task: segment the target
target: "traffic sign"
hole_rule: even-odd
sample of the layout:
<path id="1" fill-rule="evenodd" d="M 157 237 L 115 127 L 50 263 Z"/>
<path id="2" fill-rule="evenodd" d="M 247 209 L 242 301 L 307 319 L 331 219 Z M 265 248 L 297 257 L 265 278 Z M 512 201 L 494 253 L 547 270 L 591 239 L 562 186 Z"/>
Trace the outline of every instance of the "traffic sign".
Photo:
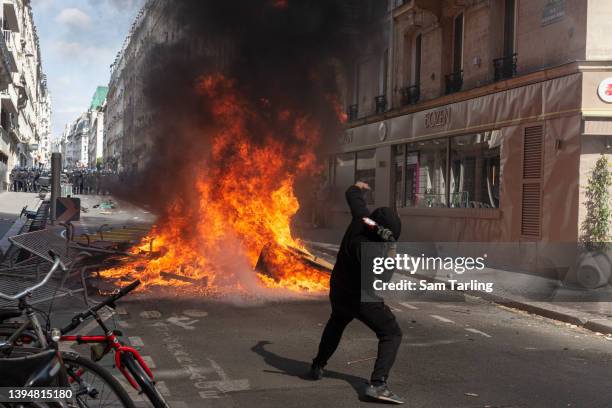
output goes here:
<path id="1" fill-rule="evenodd" d="M 79 198 L 74 198 L 58 197 L 56 203 L 56 221 L 66 223 L 80 220 L 80 215 L 81 203 Z"/>

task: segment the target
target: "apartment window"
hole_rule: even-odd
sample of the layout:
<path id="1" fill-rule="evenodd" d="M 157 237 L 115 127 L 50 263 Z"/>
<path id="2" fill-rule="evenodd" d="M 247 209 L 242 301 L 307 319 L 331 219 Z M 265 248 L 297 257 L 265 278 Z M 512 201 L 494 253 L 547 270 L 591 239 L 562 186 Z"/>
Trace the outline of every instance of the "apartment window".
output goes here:
<path id="1" fill-rule="evenodd" d="M 415 39 L 415 54 L 414 61 L 413 80 L 413 84 L 417 86 L 420 82 L 421 70 L 422 46 L 422 35 L 418 34 Z"/>
<path id="2" fill-rule="evenodd" d="M 382 57 L 381 70 L 382 70 L 381 75 L 381 86 L 379 94 L 382 95 L 386 95 L 388 84 L 389 50 L 390 49 L 385 49 L 385 50 Z"/>
<path id="3" fill-rule="evenodd" d="M 450 206 L 454 208 L 499 208 L 499 191 L 501 176 L 500 158 L 501 140 L 501 133 L 498 129 L 493 131 L 455 137 L 451 139 L 451 158 Z"/>
<path id="4" fill-rule="evenodd" d="M 334 173 L 334 185 L 339 189 L 346 189 L 357 181 L 362 181 L 366 183 L 370 186 L 371 190 L 366 192 L 366 200 L 368 204 L 374 204 L 376 173 L 376 149 L 348 153 L 344 153 L 336 155 Z"/>
<path id="5" fill-rule="evenodd" d="M 463 66 L 463 48 L 464 26 L 464 17 L 463 13 L 458 14 L 454 20 L 453 61 L 453 72 L 458 72 L 462 70 Z"/>
<path id="6" fill-rule="evenodd" d="M 515 10 L 516 5 L 515 0 L 505 0 L 504 21 L 504 56 L 508 57 L 513 55 L 515 51 Z"/>

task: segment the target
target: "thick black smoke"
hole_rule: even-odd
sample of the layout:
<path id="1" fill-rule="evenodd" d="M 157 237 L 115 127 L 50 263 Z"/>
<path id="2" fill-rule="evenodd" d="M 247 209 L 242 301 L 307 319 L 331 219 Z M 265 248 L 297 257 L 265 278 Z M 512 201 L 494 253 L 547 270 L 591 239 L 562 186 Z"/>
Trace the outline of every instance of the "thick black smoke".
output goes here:
<path id="1" fill-rule="evenodd" d="M 340 128 L 335 100 L 344 105 L 338 89 L 339 79 L 348 77 L 348 67 L 360 41 L 360 31 L 373 7 L 385 3 L 381 0 L 255 0 L 233 1 L 205 0 L 165 0 L 166 8 L 162 17 L 181 29 L 180 40 L 157 45 L 148 54 L 144 76 L 146 102 L 156 114 L 147 135 L 136 135 L 152 140 L 152 153 L 144 171 L 132 176 L 128 196 L 164 209 L 169 199 L 179 196 L 192 189 L 195 176 L 194 165 L 205 162 L 210 146 L 207 130 L 215 125 L 209 108 L 217 101 L 207 99 L 198 94 L 195 84 L 205 74 L 220 73 L 234 81 L 236 87 L 252 104 L 261 106 L 261 117 L 251 123 L 253 143 L 260 143 L 257 126 L 263 123 L 269 128 L 282 127 L 274 121 L 278 112 L 286 109 L 314 119 L 323 129 L 323 143 L 328 144 L 337 140 Z M 299 143 L 288 128 L 279 128 L 276 133 L 286 144 Z"/>

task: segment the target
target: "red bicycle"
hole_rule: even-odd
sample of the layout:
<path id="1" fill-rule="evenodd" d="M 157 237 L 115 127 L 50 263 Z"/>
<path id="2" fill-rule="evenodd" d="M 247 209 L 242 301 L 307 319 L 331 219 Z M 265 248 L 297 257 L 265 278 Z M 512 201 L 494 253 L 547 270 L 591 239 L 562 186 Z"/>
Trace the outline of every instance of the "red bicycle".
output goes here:
<path id="1" fill-rule="evenodd" d="M 74 317 L 69 325 L 61 329 L 60 341 L 91 345 L 91 359 L 97 362 L 110 352 L 114 352 L 114 362 L 116 367 L 123 375 L 131 386 L 139 392 L 145 394 L 155 408 L 170 408 L 162 395 L 156 387 L 153 373 L 137 350 L 122 343 L 119 338 L 123 334 L 118 330 L 112 330 L 108 328 L 98 313 L 104 307 L 116 308 L 115 302 L 132 291 L 139 285 L 141 281 L 135 281 L 92 308 Z M 78 328 L 82 323 L 90 318 L 94 318 L 103 331 L 105 335 L 84 336 L 67 334 Z"/>

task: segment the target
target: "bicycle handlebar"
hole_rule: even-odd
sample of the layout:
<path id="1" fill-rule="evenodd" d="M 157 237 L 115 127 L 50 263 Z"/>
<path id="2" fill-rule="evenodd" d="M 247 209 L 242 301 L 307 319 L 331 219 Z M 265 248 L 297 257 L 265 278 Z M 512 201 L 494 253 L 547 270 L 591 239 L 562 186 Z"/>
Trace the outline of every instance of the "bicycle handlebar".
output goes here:
<path id="1" fill-rule="evenodd" d="M 50 250 L 49 255 L 55 260 L 51 268 L 43 280 L 31 287 L 27 288 L 20 292 L 14 295 L 8 295 L 0 292 L 0 298 L 11 301 L 18 300 L 22 298 L 35 290 L 36 290 L 45 285 L 50 280 L 52 276 L 59 267 L 64 271 L 66 271 L 65 267 L 61 261 L 60 258 L 54 251 Z"/>
<path id="2" fill-rule="evenodd" d="M 115 294 L 110 296 L 99 304 L 91 308 L 85 312 L 81 313 L 73 318 L 70 324 L 69 324 L 61 330 L 61 333 L 64 334 L 68 333 L 77 328 L 83 321 L 89 317 L 94 315 L 98 311 L 104 307 L 113 305 L 116 301 L 126 295 L 132 291 L 141 284 L 140 280 L 136 280 L 129 285 L 121 289 Z"/>
<path id="3" fill-rule="evenodd" d="M 106 306 L 109 306 L 115 303 L 119 299 L 123 297 L 132 291 L 141 284 L 141 280 L 136 280 L 127 286 L 119 290 L 116 294 L 112 295 L 96 306 L 90 309 L 91 312 L 96 312 Z"/>

